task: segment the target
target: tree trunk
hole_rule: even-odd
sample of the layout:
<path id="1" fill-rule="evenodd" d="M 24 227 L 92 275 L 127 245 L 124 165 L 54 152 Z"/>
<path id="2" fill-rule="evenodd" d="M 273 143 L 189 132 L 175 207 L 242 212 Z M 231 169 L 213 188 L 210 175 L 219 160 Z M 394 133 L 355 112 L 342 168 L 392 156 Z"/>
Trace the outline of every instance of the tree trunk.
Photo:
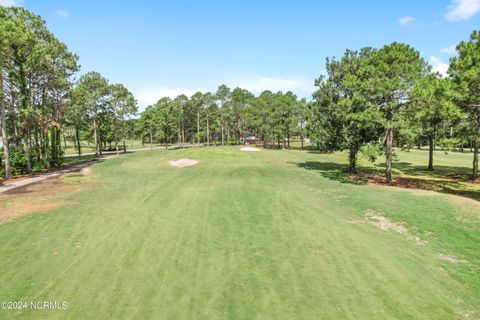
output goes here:
<path id="1" fill-rule="evenodd" d="M 1 67 L 0 70 L 0 123 L 2 138 L 4 158 L 5 174 L 5 178 L 9 179 L 11 177 L 11 173 L 9 153 L 9 145 L 7 131 L 6 116 L 4 100 L 3 91 L 3 75 Z"/>
<path id="2" fill-rule="evenodd" d="M 221 145 L 224 146 L 224 117 L 222 112 L 221 119 Z"/>
<path id="3" fill-rule="evenodd" d="M 228 122 L 227 120 L 226 127 L 227 138 L 226 140 L 227 144 L 229 143 L 230 139 L 230 130 L 231 132 L 229 125 L 228 126 Z"/>
<path id="4" fill-rule="evenodd" d="M 387 185 L 392 183 L 392 159 L 393 139 L 393 130 L 392 128 L 388 128 L 386 134 L 386 181 Z"/>
<path id="5" fill-rule="evenodd" d="M 200 116 L 198 111 L 197 113 L 197 143 L 200 144 L 200 133 L 199 135 L 200 129 L 200 124 L 199 120 Z"/>
<path id="6" fill-rule="evenodd" d="M 207 137 L 207 147 L 211 146 L 210 145 L 210 139 L 209 124 L 209 118 L 207 115 L 206 121 L 206 125 L 207 125 L 206 129 Z"/>
<path id="7" fill-rule="evenodd" d="M 56 164 L 58 160 L 58 156 L 57 139 L 57 129 L 58 128 L 54 127 L 50 129 L 50 158 L 48 162 L 48 168 L 54 167 Z"/>
<path id="8" fill-rule="evenodd" d="M 153 126 L 149 125 L 149 129 L 150 143 L 150 149 L 153 149 L 153 138 L 152 131 L 152 127 Z"/>
<path id="9" fill-rule="evenodd" d="M 58 128 L 57 127 L 53 127 L 50 131 L 51 132 L 50 143 L 51 143 L 50 148 L 50 152 L 51 156 L 49 160 L 48 166 L 49 168 L 57 166 L 59 163 L 59 155 L 60 155 L 59 151 L 61 143 L 60 138 L 60 132 Z"/>
<path id="10" fill-rule="evenodd" d="M 242 127 L 242 123 L 241 119 L 239 119 L 237 124 L 238 126 L 238 144 L 241 144 L 243 138 L 243 143 L 245 146 L 245 139 L 244 139 Z"/>
<path id="11" fill-rule="evenodd" d="M 10 94 L 10 103 L 12 126 L 13 131 L 12 132 L 14 145 L 18 150 L 19 144 L 18 132 L 17 125 L 15 109 L 15 100 L 13 90 L 12 90 Z"/>
<path id="12" fill-rule="evenodd" d="M 475 137 L 472 144 L 473 144 L 473 166 L 473 175 L 472 177 L 475 181 L 478 177 L 478 148 L 477 137 Z"/>
<path id="13" fill-rule="evenodd" d="M 93 122 L 94 138 L 95 152 L 95 156 L 98 157 L 100 155 L 99 144 L 97 133 L 97 126 L 96 111 L 95 114 L 93 118 Z"/>
<path id="14" fill-rule="evenodd" d="M 35 148 L 37 151 L 35 154 L 36 157 L 37 163 L 40 162 L 41 158 L 41 151 L 39 139 L 39 131 L 37 126 L 36 128 L 35 126 L 33 135 L 34 137 L 34 144 Z"/>
<path id="15" fill-rule="evenodd" d="M 184 148 L 185 140 L 185 136 L 184 121 L 183 110 L 182 112 L 182 118 L 181 127 L 182 143 L 182 148 Z"/>
<path id="16" fill-rule="evenodd" d="M 126 144 L 125 127 L 125 121 L 123 117 L 123 114 L 122 116 L 122 134 L 123 148 L 123 152 L 126 153 Z"/>
<path id="17" fill-rule="evenodd" d="M 356 173 L 356 164 L 358 149 L 356 146 L 352 146 L 349 150 L 349 170 L 348 170 L 350 174 Z"/>
<path id="18" fill-rule="evenodd" d="M 47 157 L 47 152 L 46 148 L 47 148 L 45 144 L 45 133 L 43 127 L 40 131 L 39 129 L 40 148 L 41 149 L 40 152 L 41 160 L 45 162 Z"/>
<path id="19" fill-rule="evenodd" d="M 181 126 L 180 122 L 178 126 L 177 139 L 177 143 L 181 145 L 182 140 L 181 139 Z"/>
<path id="20" fill-rule="evenodd" d="M 433 170 L 433 157 L 434 143 L 433 134 L 429 134 L 428 138 L 429 140 L 429 157 L 428 170 Z"/>
<path id="21" fill-rule="evenodd" d="M 30 126 L 28 122 L 27 120 L 25 131 L 23 146 L 25 154 L 26 164 L 27 168 L 27 172 L 30 173 L 32 172 L 32 168 L 30 156 Z"/>
<path id="22" fill-rule="evenodd" d="M 168 132 L 170 127 L 168 125 L 169 121 L 168 120 L 168 116 L 165 116 L 164 119 L 165 123 L 163 127 L 164 129 L 164 137 L 165 147 L 167 151 L 168 149 L 168 144 L 169 142 L 168 135 L 169 137 Z"/>
<path id="23" fill-rule="evenodd" d="M 117 120 L 115 117 L 114 124 L 114 132 L 115 146 L 117 156 L 119 154 L 118 139 L 118 131 L 117 124 Z"/>
<path id="24" fill-rule="evenodd" d="M 64 131 L 62 129 L 62 136 L 64 144 L 64 149 L 67 149 L 66 139 Z"/>
<path id="25" fill-rule="evenodd" d="M 57 138 L 56 142 L 56 146 L 57 158 L 56 166 L 58 166 L 60 165 L 62 160 L 62 156 L 61 151 L 62 153 L 61 147 L 62 149 L 61 142 L 61 133 L 64 131 L 60 129 L 62 128 L 60 127 L 58 128 L 57 129 L 57 134 L 56 138 Z"/>
<path id="26" fill-rule="evenodd" d="M 29 112 L 29 98 L 27 81 L 23 63 L 20 63 L 19 68 L 20 79 L 21 107 L 22 111 L 26 112 L 24 120 L 25 125 L 23 146 L 25 154 L 26 159 L 27 171 L 30 173 L 32 170 L 30 158 L 30 128 L 28 110 Z"/>
<path id="27" fill-rule="evenodd" d="M 81 157 L 81 144 L 80 139 L 79 128 L 77 127 L 75 128 L 76 132 L 76 136 L 78 152 L 78 156 Z"/>
<path id="28" fill-rule="evenodd" d="M 46 156 L 47 155 L 47 149 L 51 148 L 50 147 L 50 134 L 48 130 L 49 129 L 45 130 L 44 135 L 45 152 Z M 48 161 L 48 166 L 50 165 L 50 161 Z M 48 160 L 47 157 L 46 158 L 46 160 Z"/>

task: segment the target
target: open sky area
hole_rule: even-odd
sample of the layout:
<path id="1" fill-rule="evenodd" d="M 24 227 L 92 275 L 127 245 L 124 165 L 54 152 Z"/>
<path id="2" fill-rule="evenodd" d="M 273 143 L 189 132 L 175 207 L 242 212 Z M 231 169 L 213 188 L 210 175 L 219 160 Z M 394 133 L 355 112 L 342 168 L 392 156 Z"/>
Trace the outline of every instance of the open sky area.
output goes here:
<path id="1" fill-rule="evenodd" d="M 459 41 L 468 39 L 470 32 L 480 25 L 480 0 L 324 1 L 191 1 L 87 1 L 31 0 L 0 0 L 1 5 L 20 5 L 42 16 L 46 21 L 49 29 L 74 52 L 80 55 L 81 74 L 95 69 L 113 82 L 122 82 L 135 94 L 141 110 L 164 96 L 175 96 L 181 93 L 190 95 L 197 91 L 214 91 L 219 84 L 224 83 L 231 87 L 240 86 L 256 93 L 266 90 L 290 90 L 302 97 L 309 97 L 314 90 L 313 81 L 324 71 L 325 57 L 340 56 L 346 48 L 357 49 L 366 46 L 378 47 L 396 40 L 414 46 L 439 72 L 446 72 L 449 59 L 454 53 L 454 47 Z"/>

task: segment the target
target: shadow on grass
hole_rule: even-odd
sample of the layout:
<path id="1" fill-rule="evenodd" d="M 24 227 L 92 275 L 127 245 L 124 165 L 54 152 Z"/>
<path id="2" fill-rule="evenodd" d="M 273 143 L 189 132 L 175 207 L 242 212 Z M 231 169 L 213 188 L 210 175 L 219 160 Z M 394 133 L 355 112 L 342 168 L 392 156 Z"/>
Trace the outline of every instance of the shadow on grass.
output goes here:
<path id="1" fill-rule="evenodd" d="M 478 182 L 470 181 L 469 168 L 461 167 L 437 166 L 434 171 L 429 170 L 425 167 L 419 166 L 415 166 L 407 162 L 395 162 L 393 171 L 394 180 L 391 186 L 402 187 L 400 188 L 428 190 L 460 196 L 480 201 L 480 190 Z M 356 174 L 347 173 L 347 165 L 331 162 L 307 161 L 294 164 L 303 169 L 317 171 L 324 177 L 338 182 L 358 185 L 371 184 L 388 186 L 385 182 L 385 164 L 378 164 L 373 167 L 358 166 Z"/>
<path id="2" fill-rule="evenodd" d="M 376 170 L 369 170 L 369 168 L 363 167 L 357 167 L 358 172 L 362 172 L 362 174 L 349 174 L 347 171 L 347 167 L 346 165 L 333 162 L 306 161 L 301 163 L 293 163 L 302 168 L 308 170 L 314 170 L 319 172 L 323 177 L 343 183 L 356 184 L 364 184 L 368 182 L 368 180 L 364 180 L 363 172 L 364 173 L 376 174 Z"/>
<path id="3" fill-rule="evenodd" d="M 458 180 L 468 182 L 471 180 L 471 168 L 464 167 L 448 166 L 443 166 L 435 165 L 433 170 L 428 170 L 427 166 L 415 166 L 410 163 L 406 162 L 394 162 L 392 167 L 396 170 L 401 172 L 405 175 L 417 177 L 422 176 L 427 176 L 431 178 L 446 179 L 444 178 Z M 379 169 L 384 170 L 386 163 L 379 163 L 374 166 Z"/>

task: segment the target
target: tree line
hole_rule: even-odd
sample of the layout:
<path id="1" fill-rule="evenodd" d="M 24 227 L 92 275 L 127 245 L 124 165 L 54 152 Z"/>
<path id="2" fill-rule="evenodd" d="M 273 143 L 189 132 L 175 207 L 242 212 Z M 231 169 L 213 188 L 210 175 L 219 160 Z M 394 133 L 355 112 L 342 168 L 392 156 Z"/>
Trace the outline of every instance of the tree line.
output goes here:
<path id="1" fill-rule="evenodd" d="M 306 99 L 299 99 L 291 92 L 277 92 L 265 91 L 257 97 L 247 90 L 238 87 L 233 89 L 221 84 L 214 93 L 205 93 L 197 92 L 190 97 L 180 95 L 173 99 L 166 97 L 161 99 L 155 104 L 147 107 L 145 111 L 140 114 L 141 141 L 152 143 L 162 143 L 166 145 L 176 143 L 183 145 L 187 143 L 211 145 L 242 144 L 248 140 L 253 143 L 261 143 L 265 147 L 275 145 L 289 148 L 292 138 L 305 137 L 305 128 L 307 105 Z"/>
<path id="2" fill-rule="evenodd" d="M 2 148 L 0 176 L 9 177 L 47 168 L 60 166 L 63 161 L 64 147 L 61 142 L 67 140 L 65 133 L 71 127 L 76 133 L 73 140 L 80 156 L 82 139 L 93 140 L 97 154 L 101 154 L 102 146 L 113 141 L 118 148 L 119 139 L 125 141 L 125 125 L 127 119 L 137 112 L 137 104 L 131 93 L 123 86 L 119 84 L 110 85 L 107 80 L 95 72 L 86 73 L 78 81 L 74 81 L 73 75 L 79 70 L 78 56 L 73 53 L 46 28 L 45 22 L 38 16 L 21 7 L 0 7 L 0 121 Z"/>
<path id="3" fill-rule="evenodd" d="M 323 152 L 348 151 L 349 172 L 356 172 L 358 154 L 362 153 L 372 160 L 384 155 L 386 164 L 385 180 L 391 184 L 396 147 L 407 148 L 429 146 L 428 169 L 434 170 L 433 152 L 437 146 L 448 149 L 471 149 L 473 153 L 472 178 L 478 178 L 478 141 L 480 130 L 480 31 L 474 31 L 468 41 L 462 41 L 456 46 L 457 54 L 450 61 L 448 76 L 444 77 L 434 72 L 418 51 L 406 44 L 395 42 L 380 48 L 347 49 L 341 58 L 328 58 L 325 65 L 326 73 L 315 80 L 316 89 L 311 100 L 301 99 L 291 92 L 277 92 L 265 91 L 257 96 L 242 88 L 230 88 L 223 84 L 214 92 L 198 92 L 190 97 L 180 95 L 173 99 L 165 96 L 139 114 L 137 103 L 131 92 L 121 84 L 112 84 L 97 72 L 86 73 L 77 80 L 73 76 L 79 71 L 78 56 L 72 52 L 47 29 L 44 21 L 37 15 L 18 7 L 0 8 L 0 124 L 2 139 L 1 176 L 7 177 L 61 165 L 67 140 L 73 144 L 79 155 L 82 155 L 82 141 L 89 141 L 94 147 L 96 155 L 101 155 L 103 150 L 126 151 L 126 135 L 148 144 L 161 143 L 167 147 L 172 144 L 190 144 L 217 145 L 253 143 L 267 147 L 290 148 L 293 141 L 298 142 L 302 147 L 307 138 L 316 149 Z"/>

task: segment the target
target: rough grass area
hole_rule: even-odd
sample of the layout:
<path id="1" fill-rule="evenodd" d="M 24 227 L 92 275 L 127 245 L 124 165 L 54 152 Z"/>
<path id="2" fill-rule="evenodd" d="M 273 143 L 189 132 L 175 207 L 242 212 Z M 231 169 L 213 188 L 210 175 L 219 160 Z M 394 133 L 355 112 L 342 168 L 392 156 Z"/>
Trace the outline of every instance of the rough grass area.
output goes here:
<path id="1" fill-rule="evenodd" d="M 0 301 L 67 301 L 67 310 L 0 310 L 0 319 L 349 319 L 475 319 L 480 317 L 480 208 L 474 200 L 442 193 L 393 188 L 352 181 L 343 171 L 345 159 L 343 154 L 326 155 L 299 151 L 263 150 L 259 152 L 241 152 L 239 147 L 213 148 L 142 152 L 113 157 L 92 167 L 97 186 L 67 191 L 59 198 L 68 204 L 40 214 L 30 214 L 0 225 Z M 425 166 L 427 154 L 421 150 L 398 154 L 397 173 L 428 181 L 435 174 L 417 170 Z M 442 174 L 459 170 L 467 175 L 469 155 L 446 154 L 437 153 L 438 179 L 446 179 Z M 197 165 L 180 169 L 170 167 L 169 160 L 191 158 L 199 161 Z M 361 172 L 374 173 L 382 167 L 361 161 Z M 467 182 L 462 182 L 471 194 L 479 192 Z"/>
<path id="2" fill-rule="evenodd" d="M 434 171 L 427 170 L 428 158 L 428 150 L 421 150 L 413 149 L 409 151 L 398 150 L 394 151 L 396 155 L 393 166 L 394 180 L 392 185 L 403 188 L 429 190 L 450 194 L 458 195 L 480 201 L 480 181 L 473 182 L 471 178 L 473 154 L 468 152 L 463 153 L 439 151 L 434 151 Z M 327 154 L 317 153 L 318 157 L 313 161 L 306 161 L 298 164 L 304 168 L 316 170 L 321 173 L 324 177 L 346 183 L 361 184 L 371 184 L 384 185 L 385 160 L 382 156 L 373 164 L 369 162 L 360 156 L 356 175 L 351 175 L 346 172 L 345 168 L 347 156 L 343 153 Z M 309 151 L 315 153 L 317 151 Z"/>

